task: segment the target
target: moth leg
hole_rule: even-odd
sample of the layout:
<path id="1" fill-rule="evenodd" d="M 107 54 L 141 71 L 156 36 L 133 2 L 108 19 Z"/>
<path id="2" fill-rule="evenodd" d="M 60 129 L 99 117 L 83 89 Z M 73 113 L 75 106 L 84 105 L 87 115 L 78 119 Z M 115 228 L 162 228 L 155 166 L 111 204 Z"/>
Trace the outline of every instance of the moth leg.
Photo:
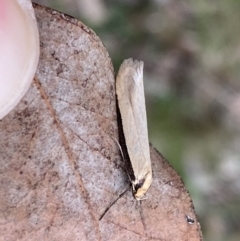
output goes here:
<path id="1" fill-rule="evenodd" d="M 139 209 L 141 209 L 139 211 L 140 215 L 144 230 L 144 231 L 146 235 L 146 225 L 143 213 L 141 206 L 140 204 L 139 207 L 140 205 Z M 141 204 L 141 200 L 140 203 Z"/>
<path id="2" fill-rule="evenodd" d="M 122 148 L 119 142 L 113 137 L 112 138 L 117 144 L 121 153 L 121 155 L 123 159 L 124 161 L 125 159 L 123 153 Z M 124 171 L 126 172 L 131 183 L 132 183 L 132 179 L 131 179 L 127 170 L 125 169 Z"/>
<path id="3" fill-rule="evenodd" d="M 117 144 L 121 153 L 122 158 L 124 159 L 124 157 L 122 149 L 120 144 L 117 140 L 117 138 L 116 140 L 113 136 L 112 138 Z"/>

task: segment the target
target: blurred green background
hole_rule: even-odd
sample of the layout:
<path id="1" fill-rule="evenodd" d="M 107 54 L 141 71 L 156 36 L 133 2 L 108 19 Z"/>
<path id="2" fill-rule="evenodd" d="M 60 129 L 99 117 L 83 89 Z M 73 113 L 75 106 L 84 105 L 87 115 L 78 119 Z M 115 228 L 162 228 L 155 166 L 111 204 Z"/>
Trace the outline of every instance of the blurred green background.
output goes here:
<path id="1" fill-rule="evenodd" d="M 116 72 L 123 59 L 131 57 L 144 61 L 144 76 L 150 141 L 169 161 L 182 177 L 191 194 L 202 229 L 205 241 L 240 241 L 240 235 L 240 162 L 240 69 L 240 0 L 197 1 L 190 0 L 76 0 L 35 0 L 34 2 L 53 8 L 73 16 L 79 19 L 95 31 L 101 39 L 110 55 Z"/>

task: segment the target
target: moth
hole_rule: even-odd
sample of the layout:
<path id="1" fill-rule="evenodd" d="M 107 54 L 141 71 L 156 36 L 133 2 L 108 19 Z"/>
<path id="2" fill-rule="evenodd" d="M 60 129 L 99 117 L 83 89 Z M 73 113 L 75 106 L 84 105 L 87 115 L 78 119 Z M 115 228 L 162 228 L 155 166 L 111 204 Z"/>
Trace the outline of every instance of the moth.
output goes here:
<path id="1" fill-rule="evenodd" d="M 130 170 L 128 174 L 131 180 L 133 195 L 138 200 L 142 200 L 145 194 L 149 188 L 152 182 L 152 172 L 150 155 L 148 135 L 146 111 L 144 90 L 143 81 L 143 62 L 131 59 L 127 59 L 121 64 L 116 80 L 116 90 L 118 102 L 122 123 L 122 127 L 126 145 L 127 152 L 130 163 Z"/>

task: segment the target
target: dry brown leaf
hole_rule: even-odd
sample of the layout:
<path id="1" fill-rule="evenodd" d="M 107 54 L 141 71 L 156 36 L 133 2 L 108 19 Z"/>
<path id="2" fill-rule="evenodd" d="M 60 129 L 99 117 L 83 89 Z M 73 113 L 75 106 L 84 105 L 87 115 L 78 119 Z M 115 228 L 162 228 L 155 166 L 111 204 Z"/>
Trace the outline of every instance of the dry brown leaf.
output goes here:
<path id="1" fill-rule="evenodd" d="M 180 177 L 161 155 L 151 146 L 151 156 L 153 168 L 153 183 L 147 194 L 147 199 L 139 203 L 133 198 L 130 189 L 112 205 L 100 221 L 99 219 L 109 205 L 115 200 L 130 186 L 117 145 L 113 138 L 118 138 L 116 110 L 115 83 L 112 64 L 107 52 L 100 40 L 93 31 L 77 20 L 61 13 L 35 5 L 35 9 L 39 27 L 41 47 L 41 55 L 37 73 L 29 91 L 15 109 L 6 116 L 0 123 L 1 134 L 0 139 L 0 192 L 1 196 L 0 207 L 0 240 L 82 240 L 132 240 L 191 241 L 202 240 L 201 230 L 194 211 L 191 199 Z"/>

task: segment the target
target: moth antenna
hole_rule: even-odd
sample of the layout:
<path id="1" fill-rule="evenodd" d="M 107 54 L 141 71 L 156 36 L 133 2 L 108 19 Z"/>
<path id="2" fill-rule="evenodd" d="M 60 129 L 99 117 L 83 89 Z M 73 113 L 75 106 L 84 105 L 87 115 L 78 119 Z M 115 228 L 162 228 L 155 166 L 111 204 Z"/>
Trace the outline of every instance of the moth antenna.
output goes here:
<path id="1" fill-rule="evenodd" d="M 102 214 L 99 219 L 100 220 L 104 217 L 111 207 L 124 195 L 129 189 L 129 187 L 124 191 L 110 204 L 105 210 Z"/>

